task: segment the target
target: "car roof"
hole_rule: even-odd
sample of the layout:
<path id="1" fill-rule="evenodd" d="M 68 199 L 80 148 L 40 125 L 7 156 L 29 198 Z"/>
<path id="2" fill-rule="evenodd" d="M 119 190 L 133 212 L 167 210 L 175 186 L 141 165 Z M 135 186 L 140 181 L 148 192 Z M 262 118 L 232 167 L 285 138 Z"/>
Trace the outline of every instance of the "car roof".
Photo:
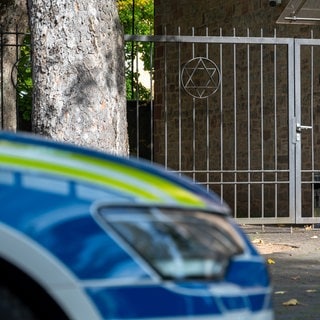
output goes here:
<path id="1" fill-rule="evenodd" d="M 181 177 L 157 165 L 141 160 L 118 156 L 87 148 L 51 140 L 38 135 L 21 133 L 2 132 L 0 134 L 0 169 L 11 169 L 26 172 L 36 172 L 51 175 L 72 181 L 83 182 L 130 196 L 136 203 L 145 204 L 168 205 L 192 208 L 199 208 L 229 215 L 230 209 L 215 193 L 210 192 L 185 177 Z"/>

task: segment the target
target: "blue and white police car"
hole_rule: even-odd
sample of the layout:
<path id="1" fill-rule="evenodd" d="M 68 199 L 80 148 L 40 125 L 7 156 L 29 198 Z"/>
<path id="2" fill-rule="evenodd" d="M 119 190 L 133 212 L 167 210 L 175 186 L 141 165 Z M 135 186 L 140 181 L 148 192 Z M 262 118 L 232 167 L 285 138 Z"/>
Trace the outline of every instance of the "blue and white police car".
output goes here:
<path id="1" fill-rule="evenodd" d="M 124 319 L 139 320 L 225 319 L 266 320 L 273 319 L 272 290 L 265 260 L 259 254 L 230 215 L 229 209 L 216 194 L 210 193 L 186 179 L 144 162 L 114 156 L 33 136 L 1 132 L 0 140 L 0 318 L 8 320 L 60 319 L 81 320 Z"/>

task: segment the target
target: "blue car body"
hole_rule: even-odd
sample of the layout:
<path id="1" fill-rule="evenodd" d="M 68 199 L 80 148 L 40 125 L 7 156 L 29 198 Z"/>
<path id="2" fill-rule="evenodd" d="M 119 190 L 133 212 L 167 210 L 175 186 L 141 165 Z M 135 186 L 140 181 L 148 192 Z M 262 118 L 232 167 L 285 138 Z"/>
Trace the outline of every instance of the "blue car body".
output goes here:
<path id="1" fill-rule="evenodd" d="M 210 193 L 186 179 L 144 162 L 118 157 L 33 136 L 2 132 L 0 136 L 0 258 L 26 275 L 41 287 L 61 309 L 68 318 L 76 320 L 127 319 L 248 319 L 273 320 L 272 293 L 268 271 L 264 260 L 229 215 L 229 209 L 216 194 Z M 204 224 L 194 224 L 198 217 L 206 219 L 216 226 L 216 231 L 212 231 Z M 192 232 L 199 233 L 200 242 L 193 246 Z M 179 247 L 188 250 L 187 259 L 175 250 Z M 212 253 L 206 249 L 216 242 L 220 243 Z M 227 246 L 228 237 L 233 239 Z M 191 216 L 188 223 L 185 216 Z"/>

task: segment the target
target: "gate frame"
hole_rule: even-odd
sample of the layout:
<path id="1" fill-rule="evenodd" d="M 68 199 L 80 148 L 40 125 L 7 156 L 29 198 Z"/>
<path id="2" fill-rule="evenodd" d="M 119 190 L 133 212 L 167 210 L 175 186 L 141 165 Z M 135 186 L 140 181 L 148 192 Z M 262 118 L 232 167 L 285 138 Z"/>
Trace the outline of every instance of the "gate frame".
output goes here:
<path id="1" fill-rule="evenodd" d="M 264 217 L 258 218 L 235 218 L 239 223 L 248 224 L 277 224 L 281 223 L 288 224 L 292 224 L 301 222 L 301 194 L 299 194 L 300 198 L 300 203 L 297 194 L 299 189 L 297 175 L 302 174 L 297 171 L 299 164 L 297 153 L 299 152 L 299 147 L 296 142 L 296 127 L 297 123 L 296 116 L 296 110 L 299 106 L 295 104 L 295 97 L 298 81 L 288 81 L 288 89 L 287 93 L 288 101 L 288 135 L 289 139 L 288 144 L 288 167 L 289 175 L 288 188 L 289 192 L 288 207 L 289 208 L 288 217 L 276 217 L 268 218 Z M 138 42 L 186 43 L 222 44 L 273 45 L 287 45 L 288 71 L 288 79 L 295 79 L 299 72 L 295 72 L 295 63 L 297 63 L 297 52 L 295 52 L 295 42 L 298 39 L 288 38 L 266 37 L 254 37 L 216 36 L 159 35 L 125 35 L 125 41 Z M 175 170 L 179 174 L 183 174 L 183 171 Z M 297 218 L 297 213 L 300 214 L 300 218 Z"/>

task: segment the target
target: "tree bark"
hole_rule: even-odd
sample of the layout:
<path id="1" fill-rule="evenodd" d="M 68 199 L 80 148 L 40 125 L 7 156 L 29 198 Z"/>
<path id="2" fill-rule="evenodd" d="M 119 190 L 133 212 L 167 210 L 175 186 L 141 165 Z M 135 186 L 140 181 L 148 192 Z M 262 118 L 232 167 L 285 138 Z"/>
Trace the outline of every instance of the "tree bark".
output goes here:
<path id="1" fill-rule="evenodd" d="M 33 54 L 33 83 L 34 87 L 33 100 L 33 131 L 60 141 L 68 141 L 81 145 L 85 145 L 111 152 L 124 155 L 128 155 L 128 141 L 127 132 L 123 42 L 122 30 L 114 0 L 32 0 L 29 7 Z"/>
<path id="2" fill-rule="evenodd" d="M 17 46 L 22 44 L 24 38 L 23 34 L 27 32 L 28 28 L 28 17 L 26 0 L 2 0 L 0 3 L 0 27 L 2 34 L 2 48 L 1 52 L 2 56 L 2 80 L 0 93 L 1 97 L 0 120 L 0 128 L 11 131 L 16 131 L 17 127 L 16 93 L 15 85 L 17 81 L 17 75 L 16 70 L 14 67 L 19 58 L 19 49 Z M 16 35 L 17 31 L 22 34 Z"/>

